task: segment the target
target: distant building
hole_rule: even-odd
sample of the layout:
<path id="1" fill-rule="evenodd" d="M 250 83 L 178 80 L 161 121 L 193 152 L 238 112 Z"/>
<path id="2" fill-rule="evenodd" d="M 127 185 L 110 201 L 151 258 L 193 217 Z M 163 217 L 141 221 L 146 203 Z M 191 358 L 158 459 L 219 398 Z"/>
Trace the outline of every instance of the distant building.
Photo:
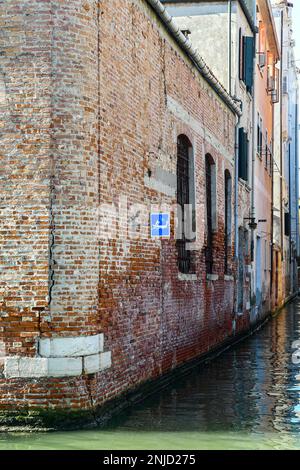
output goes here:
<path id="1" fill-rule="evenodd" d="M 299 104 L 298 75 L 294 53 L 294 44 L 292 28 L 292 14 L 293 8 L 291 3 L 287 1 L 273 1 L 273 11 L 281 52 L 281 60 L 277 65 L 277 72 L 280 77 L 281 85 L 278 102 L 275 106 L 274 159 L 274 237 L 275 263 L 274 270 L 277 274 L 275 278 L 275 305 L 279 306 L 297 290 L 297 256 L 299 256 L 299 217 L 298 210 L 299 188 L 299 131 L 298 126 L 299 121 L 298 108 Z"/>
<path id="2" fill-rule="evenodd" d="M 253 234 L 254 250 L 254 285 L 255 302 L 257 313 L 272 311 L 271 298 L 272 298 L 273 258 L 272 244 L 273 240 L 273 159 L 274 127 L 274 110 L 279 97 L 280 83 L 276 65 L 279 61 L 280 53 L 278 40 L 270 2 L 263 0 L 257 0 L 257 21 L 258 33 L 256 37 L 256 63 L 254 72 L 255 78 L 255 109 L 254 124 L 255 134 L 254 157 L 254 174 L 253 197 L 254 205 L 253 210 L 257 226 Z"/>

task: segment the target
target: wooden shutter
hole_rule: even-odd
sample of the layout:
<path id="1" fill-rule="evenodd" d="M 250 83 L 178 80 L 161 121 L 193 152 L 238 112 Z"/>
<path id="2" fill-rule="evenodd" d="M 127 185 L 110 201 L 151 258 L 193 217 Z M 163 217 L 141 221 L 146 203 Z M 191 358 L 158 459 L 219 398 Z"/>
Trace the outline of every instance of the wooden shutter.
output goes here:
<path id="1" fill-rule="evenodd" d="M 244 43 L 242 34 L 242 30 L 240 27 L 239 32 L 239 79 L 244 81 Z"/>
<path id="2" fill-rule="evenodd" d="M 248 92 L 252 93 L 253 85 L 253 72 L 254 72 L 253 68 L 254 52 L 254 38 L 252 37 L 246 37 L 248 36 L 244 37 L 244 63 L 245 79 L 244 79 L 247 89 Z"/>
<path id="3" fill-rule="evenodd" d="M 247 182 L 248 178 L 248 138 L 247 134 L 244 130 L 244 128 L 240 128 L 239 131 L 239 177 Z"/>

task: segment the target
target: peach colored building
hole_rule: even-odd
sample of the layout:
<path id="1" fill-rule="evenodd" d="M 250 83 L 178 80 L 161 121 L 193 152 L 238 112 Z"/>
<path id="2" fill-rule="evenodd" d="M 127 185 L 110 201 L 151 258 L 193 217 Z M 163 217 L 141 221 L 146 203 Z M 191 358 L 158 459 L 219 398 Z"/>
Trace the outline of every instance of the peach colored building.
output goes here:
<path id="1" fill-rule="evenodd" d="M 253 212 L 258 227 L 253 233 L 253 259 L 255 267 L 254 274 L 254 292 L 257 312 L 266 312 L 271 310 L 272 268 L 272 252 L 273 226 L 272 222 L 273 196 L 273 153 L 274 131 L 274 105 L 278 98 L 278 76 L 276 66 L 280 54 L 276 30 L 269 1 L 257 0 L 257 20 L 258 30 L 256 46 L 257 63 L 255 73 L 255 117 L 254 126 L 255 146 L 256 150 L 253 155 L 254 177 Z"/>

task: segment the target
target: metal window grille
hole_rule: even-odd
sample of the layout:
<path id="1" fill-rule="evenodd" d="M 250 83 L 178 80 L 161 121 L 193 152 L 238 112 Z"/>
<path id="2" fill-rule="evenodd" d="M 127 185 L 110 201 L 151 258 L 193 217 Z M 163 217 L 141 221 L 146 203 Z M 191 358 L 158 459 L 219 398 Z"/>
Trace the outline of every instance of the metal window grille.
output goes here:
<path id="1" fill-rule="evenodd" d="M 190 251 L 186 249 L 187 240 L 184 231 L 184 213 L 185 205 L 190 203 L 190 198 L 189 194 L 190 190 L 189 171 L 189 150 L 190 146 L 189 141 L 186 136 L 181 136 L 178 138 L 177 151 L 177 202 L 181 209 L 181 218 L 182 238 L 175 243 L 177 243 L 178 265 L 179 271 L 183 273 L 189 273 L 191 268 L 191 255 Z"/>
<path id="2" fill-rule="evenodd" d="M 213 267 L 213 236 L 212 213 L 212 163 L 208 155 L 206 158 L 206 194 L 207 216 L 207 235 L 206 258 L 206 267 L 207 273 L 212 273 Z"/>
<path id="3" fill-rule="evenodd" d="M 229 263 L 230 238 L 231 227 L 230 226 L 231 220 L 230 216 L 231 208 L 231 179 L 230 175 L 226 170 L 225 175 L 225 222 L 224 245 L 224 257 L 225 255 L 224 264 L 224 268 L 225 274 L 230 274 Z"/>

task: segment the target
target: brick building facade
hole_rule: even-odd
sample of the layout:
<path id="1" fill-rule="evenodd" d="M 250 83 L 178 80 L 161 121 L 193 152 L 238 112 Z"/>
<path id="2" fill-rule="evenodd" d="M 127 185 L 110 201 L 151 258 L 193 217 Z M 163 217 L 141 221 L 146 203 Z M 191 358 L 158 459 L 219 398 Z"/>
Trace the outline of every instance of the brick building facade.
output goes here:
<path id="1" fill-rule="evenodd" d="M 236 266 L 234 258 L 234 207 L 235 141 L 238 107 L 204 65 L 202 70 L 180 43 L 181 34 L 172 34 L 147 0 L 74 0 L 67 2 L 38 0 L 1 3 L 0 14 L 3 31 L 1 42 L 0 98 L 2 141 L 0 253 L 0 332 L 2 344 L 0 387 L 0 421 L 3 426 L 33 425 L 50 427 L 83 424 L 81 420 L 95 422 L 95 410 L 102 405 L 208 352 L 250 328 L 249 311 L 236 313 Z M 196 232 L 192 245 L 175 241 L 175 216 L 171 210 L 179 201 L 179 158 L 183 153 L 188 161 L 189 201 L 193 200 Z M 152 211 L 171 212 L 171 238 L 150 237 L 149 216 Z M 108 238 L 106 228 L 114 231 Z"/>

